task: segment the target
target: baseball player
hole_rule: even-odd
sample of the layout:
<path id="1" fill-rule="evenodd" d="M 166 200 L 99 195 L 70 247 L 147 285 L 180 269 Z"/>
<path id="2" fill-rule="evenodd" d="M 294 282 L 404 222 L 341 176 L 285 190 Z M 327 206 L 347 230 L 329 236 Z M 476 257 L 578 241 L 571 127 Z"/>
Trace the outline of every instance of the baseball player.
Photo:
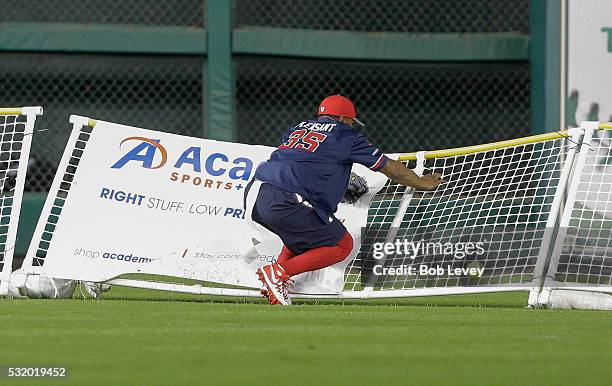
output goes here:
<path id="1" fill-rule="evenodd" d="M 270 264 L 258 269 L 257 273 L 263 284 L 262 294 L 269 299 L 270 304 L 290 305 L 289 290 L 290 277 L 301 273 L 321 269 L 342 261 L 349 255 L 353 247 L 353 240 L 342 223 L 334 216 L 338 203 L 344 200 L 351 203 L 368 191 L 364 180 L 350 171 L 354 163 L 359 163 L 375 171 L 379 171 L 397 183 L 423 190 L 433 190 L 443 181 L 440 174 L 434 173 L 420 177 L 401 163 L 388 158 L 369 142 L 365 136 L 352 127 L 363 124 L 357 119 L 353 102 L 340 95 L 333 95 L 324 99 L 319 106 L 317 119 L 303 121 L 286 132 L 278 149 L 273 152 L 269 160 L 259 165 L 252 182 L 257 182 L 258 189 L 246 189 L 244 201 L 251 190 L 256 191 L 256 199 L 248 216 L 254 221 L 279 236 L 284 245 L 276 263 Z"/>

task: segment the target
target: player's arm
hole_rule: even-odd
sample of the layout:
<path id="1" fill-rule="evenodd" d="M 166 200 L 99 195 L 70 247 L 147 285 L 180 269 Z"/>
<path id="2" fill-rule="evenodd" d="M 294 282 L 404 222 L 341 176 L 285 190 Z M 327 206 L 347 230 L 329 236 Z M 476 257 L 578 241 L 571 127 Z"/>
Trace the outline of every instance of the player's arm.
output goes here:
<path id="1" fill-rule="evenodd" d="M 421 177 L 408 168 L 402 163 L 396 160 L 388 159 L 384 166 L 379 171 L 386 175 L 386 176 L 399 184 L 416 188 L 422 190 L 432 190 L 445 181 L 439 173 L 428 174 Z"/>
<path id="2" fill-rule="evenodd" d="M 420 177 L 402 163 L 388 158 L 369 142 L 365 136 L 361 134 L 356 134 L 353 140 L 351 151 L 350 160 L 368 167 L 372 170 L 381 172 L 394 181 L 400 184 L 416 188 L 422 190 L 433 190 L 440 184 L 444 182 L 439 173 L 428 174 Z"/>

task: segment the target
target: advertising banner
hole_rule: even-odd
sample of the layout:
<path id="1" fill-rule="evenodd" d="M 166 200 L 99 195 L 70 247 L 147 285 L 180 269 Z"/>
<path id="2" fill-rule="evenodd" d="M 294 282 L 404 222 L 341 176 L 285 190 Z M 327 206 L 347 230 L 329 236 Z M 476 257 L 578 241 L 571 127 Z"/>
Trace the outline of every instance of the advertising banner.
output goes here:
<path id="1" fill-rule="evenodd" d="M 586 120 L 612 121 L 612 77 L 609 72 L 612 67 L 612 0 L 592 0 L 586 1 L 568 0 L 568 30 L 567 34 L 568 50 L 568 87 L 570 116 L 575 109 L 575 122 Z M 612 140 L 612 129 L 595 132 L 593 141 L 590 146 L 592 150 L 589 154 L 583 170 L 583 180 L 601 182 L 589 191 L 580 190 L 577 197 L 578 203 L 593 211 L 592 218 L 606 218 L 612 221 L 612 207 L 608 195 L 602 195 L 601 191 L 610 192 L 612 184 L 612 155 L 609 151 Z"/>
<path id="2" fill-rule="evenodd" d="M 49 247 L 43 268 L 44 273 L 52 277 L 100 282 L 128 273 L 158 274 L 254 288 L 259 286 L 255 269 L 275 261 L 282 245 L 277 236 L 269 232 L 258 234 L 245 218 L 243 194 L 259 163 L 268 159 L 274 148 L 216 141 L 177 135 L 98 121 L 86 144 Z M 366 223 L 369 199 L 387 182 L 386 176 L 355 164 L 354 171 L 367 179 L 371 192 L 353 205 L 341 204 L 336 215 L 353 235 L 355 247 L 348 259 L 336 266 L 296 277 L 296 289 L 301 292 L 318 293 L 336 293 L 342 290 L 344 268 L 359 250 L 360 230 Z M 254 236 L 258 238 L 256 250 L 252 249 Z M 69 147 L 66 151 L 69 156 L 73 149 Z"/>

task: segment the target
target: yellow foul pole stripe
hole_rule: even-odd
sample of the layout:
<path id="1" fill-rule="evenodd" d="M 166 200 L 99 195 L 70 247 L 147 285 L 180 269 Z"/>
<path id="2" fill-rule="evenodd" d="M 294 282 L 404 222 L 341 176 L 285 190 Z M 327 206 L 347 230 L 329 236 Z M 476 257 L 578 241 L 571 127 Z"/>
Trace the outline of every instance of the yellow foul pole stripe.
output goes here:
<path id="1" fill-rule="evenodd" d="M 22 115 L 22 109 L 20 108 L 0 108 L 0 115 Z"/>
<path id="2" fill-rule="evenodd" d="M 521 138 L 490 143 L 451 149 L 438 150 L 425 152 L 425 158 L 427 159 L 448 157 L 462 155 L 470 154 L 483 151 L 493 150 L 532 143 L 555 139 L 566 137 L 568 136 L 568 130 L 563 130 L 563 131 L 541 134 Z M 408 153 L 400 155 L 399 160 L 402 161 L 416 160 L 416 152 L 414 153 Z"/>

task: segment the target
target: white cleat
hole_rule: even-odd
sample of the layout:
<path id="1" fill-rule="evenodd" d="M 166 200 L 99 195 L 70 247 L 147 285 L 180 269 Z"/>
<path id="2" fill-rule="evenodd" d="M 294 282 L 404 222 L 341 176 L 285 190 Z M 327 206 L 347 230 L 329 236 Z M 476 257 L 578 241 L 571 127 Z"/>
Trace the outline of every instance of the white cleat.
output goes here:
<path id="1" fill-rule="evenodd" d="M 261 291 L 262 295 L 268 298 L 270 304 L 291 305 L 291 300 L 289 296 L 289 286 L 291 282 L 290 276 L 286 274 L 285 271 L 279 264 L 276 263 L 267 265 L 257 270 L 257 273 L 264 286 Z"/>

